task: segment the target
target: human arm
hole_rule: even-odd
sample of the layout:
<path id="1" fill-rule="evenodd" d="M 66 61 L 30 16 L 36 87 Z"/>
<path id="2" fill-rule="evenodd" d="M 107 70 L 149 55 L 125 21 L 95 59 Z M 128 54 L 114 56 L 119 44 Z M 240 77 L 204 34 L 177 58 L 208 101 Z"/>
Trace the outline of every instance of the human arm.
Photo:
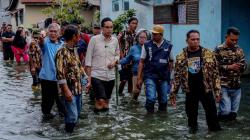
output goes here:
<path id="1" fill-rule="evenodd" d="M 65 68 L 67 68 L 66 64 L 64 63 L 64 59 L 62 51 L 59 50 L 56 55 L 55 62 L 56 66 L 56 70 L 58 83 L 59 84 L 62 91 L 64 98 L 65 96 L 66 101 L 70 102 L 72 101 L 72 97 L 73 95 L 69 88 L 67 84 L 66 76 L 66 72 Z"/>
<path id="2" fill-rule="evenodd" d="M 219 64 L 215 56 L 213 56 L 213 60 L 214 64 L 213 69 L 213 84 L 214 92 L 216 100 L 216 102 L 219 102 L 221 97 L 221 91 L 220 93 L 221 89 L 221 82 L 219 72 Z"/>
<path id="3" fill-rule="evenodd" d="M 117 39 L 115 50 L 115 54 L 113 62 L 112 61 L 109 65 L 108 63 L 108 68 L 111 69 L 117 65 L 119 61 L 120 57 L 120 50 L 118 41 Z"/>

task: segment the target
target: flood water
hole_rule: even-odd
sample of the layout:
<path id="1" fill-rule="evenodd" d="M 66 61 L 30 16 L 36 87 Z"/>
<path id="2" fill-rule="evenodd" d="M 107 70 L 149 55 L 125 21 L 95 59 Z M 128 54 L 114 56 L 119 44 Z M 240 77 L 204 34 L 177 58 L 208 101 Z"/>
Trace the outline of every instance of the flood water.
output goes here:
<path id="1" fill-rule="evenodd" d="M 153 115 L 146 115 L 146 112 L 144 108 L 145 96 L 141 95 L 138 102 L 131 102 L 129 96 L 119 97 L 119 105 L 116 104 L 115 92 L 114 92 L 109 112 L 105 113 L 95 114 L 93 111 L 93 104 L 89 102 L 87 95 L 84 95 L 84 103 L 79 124 L 72 135 L 65 134 L 64 129 L 64 120 L 57 115 L 52 121 L 45 121 L 42 119 L 41 106 L 40 108 L 41 98 L 40 92 L 33 92 L 31 88 L 32 81 L 28 67 L 23 65 L 19 66 L 15 64 L 9 64 L 2 61 L 2 53 L 0 53 L 0 139 L 13 140 L 59 139 L 72 139 L 76 140 L 89 139 L 105 139 L 103 140 L 114 139 L 120 140 L 127 139 L 131 140 L 136 139 L 165 139 L 169 140 L 174 139 L 207 139 L 211 140 L 222 139 L 230 140 L 231 139 L 250 140 L 250 79 L 248 78 L 243 79 L 242 100 L 240 108 L 238 120 L 234 123 L 221 123 L 223 131 L 216 133 L 208 133 L 206 124 L 204 112 L 201 106 L 200 108 L 199 115 L 199 131 L 196 135 L 189 134 L 186 125 L 186 115 L 184 109 L 184 95 L 179 93 L 178 97 L 177 108 L 175 109 L 170 106 L 169 105 L 167 114 L 161 114 L 157 113 Z"/>

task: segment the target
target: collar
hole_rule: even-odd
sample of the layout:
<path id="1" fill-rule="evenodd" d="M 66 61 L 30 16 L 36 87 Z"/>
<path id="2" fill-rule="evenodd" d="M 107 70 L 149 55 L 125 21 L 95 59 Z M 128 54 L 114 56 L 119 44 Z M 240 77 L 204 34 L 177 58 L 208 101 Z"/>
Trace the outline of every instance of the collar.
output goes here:
<path id="1" fill-rule="evenodd" d="M 102 32 L 101 35 L 101 36 L 103 40 L 107 42 L 112 40 L 112 36 L 111 34 L 110 38 L 107 39 L 103 34 Z"/>
<path id="2" fill-rule="evenodd" d="M 225 41 L 223 44 L 223 48 L 237 48 L 238 47 L 237 43 L 236 45 L 233 46 L 235 47 L 229 47 L 226 43 Z"/>
<path id="3" fill-rule="evenodd" d="M 59 38 L 57 41 L 57 42 L 52 41 L 48 36 L 48 39 L 50 43 L 61 44 L 63 41 Z"/>
<path id="4" fill-rule="evenodd" d="M 154 41 L 153 40 L 153 44 L 157 45 L 158 48 L 161 47 L 165 40 L 164 38 L 160 44 L 159 44 Z"/>

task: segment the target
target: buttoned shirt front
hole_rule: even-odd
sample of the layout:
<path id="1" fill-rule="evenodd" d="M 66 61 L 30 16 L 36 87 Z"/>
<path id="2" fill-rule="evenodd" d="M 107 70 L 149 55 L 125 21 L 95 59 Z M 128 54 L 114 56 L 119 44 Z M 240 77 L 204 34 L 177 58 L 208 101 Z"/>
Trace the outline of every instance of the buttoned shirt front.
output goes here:
<path id="1" fill-rule="evenodd" d="M 117 60 L 119 60 L 119 47 L 117 38 L 113 37 L 113 36 L 108 40 L 101 34 L 93 37 L 92 37 L 88 46 L 87 52 L 85 60 L 85 66 L 87 66 L 91 67 L 91 77 L 92 77 L 105 81 L 115 80 L 115 68 L 109 69 L 108 66 L 110 64 Z"/>

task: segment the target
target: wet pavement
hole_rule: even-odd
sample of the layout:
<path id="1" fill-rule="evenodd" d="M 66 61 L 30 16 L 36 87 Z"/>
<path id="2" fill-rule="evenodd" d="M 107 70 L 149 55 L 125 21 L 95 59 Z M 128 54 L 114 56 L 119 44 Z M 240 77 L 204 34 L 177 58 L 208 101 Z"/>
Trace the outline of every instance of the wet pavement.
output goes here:
<path id="1" fill-rule="evenodd" d="M 0 135 L 0 139 L 15 140 L 55 139 L 72 139 L 76 140 L 89 139 L 116 139 L 120 140 L 127 139 L 169 139 L 209 139 L 213 140 L 220 139 L 231 139 L 250 140 L 250 78 L 243 79 L 242 100 L 240 108 L 239 115 L 237 122 L 231 123 L 221 123 L 223 131 L 216 133 L 208 133 L 206 124 L 204 112 L 201 106 L 200 108 L 198 124 L 199 122 L 199 129 L 196 135 L 189 134 L 186 125 L 186 115 L 184 109 L 184 95 L 179 93 L 178 97 L 177 108 L 173 109 L 170 105 L 168 108 L 168 113 L 166 114 L 157 113 L 153 115 L 146 115 L 146 112 L 144 108 L 145 96 L 141 95 L 138 102 L 132 102 L 127 94 L 125 97 L 119 97 L 119 104 L 117 107 L 114 92 L 111 104 L 110 111 L 107 113 L 94 114 L 93 110 L 93 103 L 90 102 L 87 95 L 84 95 L 84 104 L 79 123 L 75 131 L 72 135 L 65 134 L 64 129 L 64 120 L 57 115 L 52 121 L 44 121 L 42 118 L 40 103 L 41 105 L 41 97 L 39 91 L 34 92 L 31 88 L 32 79 L 27 66 L 23 65 L 18 66 L 15 64 L 6 63 L 2 61 L 2 53 L 0 53 Z"/>

